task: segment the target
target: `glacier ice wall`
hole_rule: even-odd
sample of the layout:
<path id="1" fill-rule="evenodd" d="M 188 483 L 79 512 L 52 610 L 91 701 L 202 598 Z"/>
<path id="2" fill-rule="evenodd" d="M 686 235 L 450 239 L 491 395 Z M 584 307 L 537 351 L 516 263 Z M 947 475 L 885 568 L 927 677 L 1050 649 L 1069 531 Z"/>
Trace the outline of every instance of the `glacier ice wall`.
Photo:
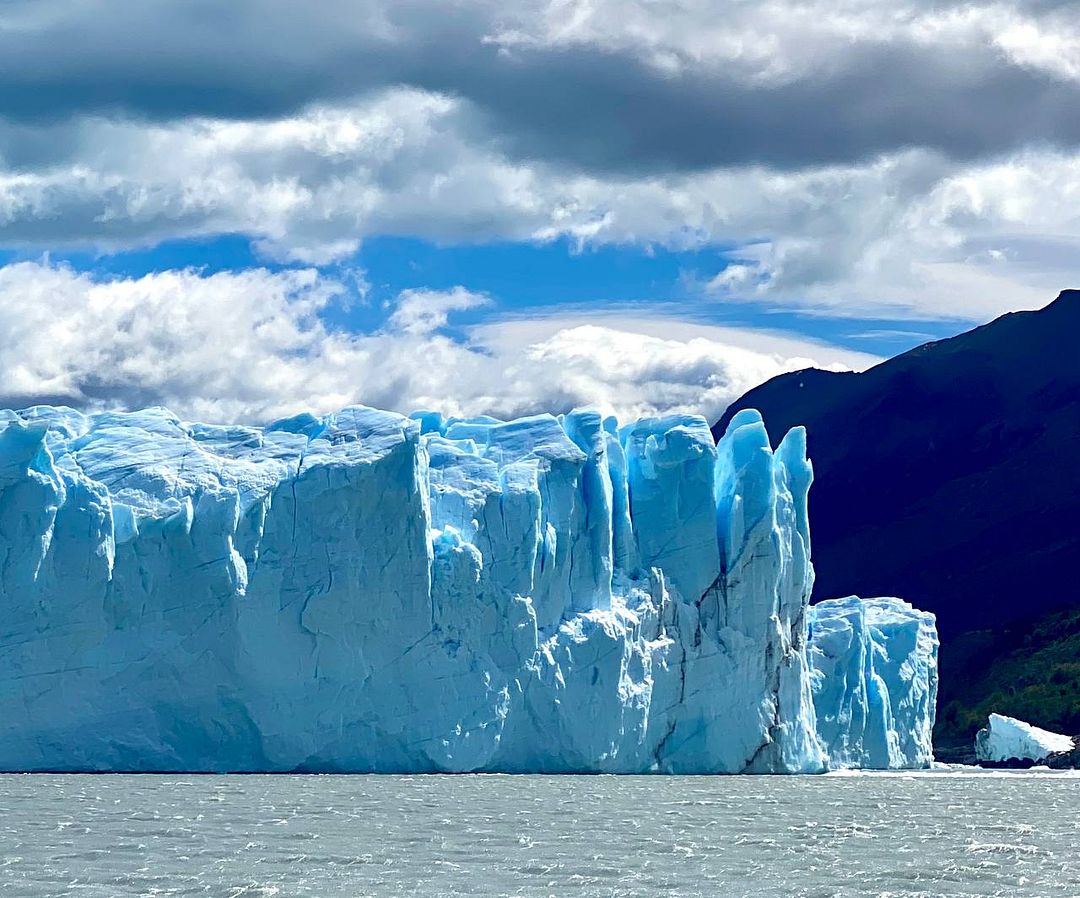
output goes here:
<path id="1" fill-rule="evenodd" d="M 793 430 L 773 452 L 759 414 L 742 412 L 716 447 L 704 419 L 689 416 L 644 420 L 624 428 L 592 411 L 509 421 L 398 415 L 355 406 L 325 417 L 302 415 L 261 428 L 183 423 L 165 409 L 85 416 L 67 408 L 35 407 L 0 415 L 0 769 L 163 770 L 778 772 L 822 770 L 806 654 L 807 602 L 812 583 L 805 498 L 812 478 L 802 430 Z"/>
<path id="2" fill-rule="evenodd" d="M 934 614 L 917 610 L 898 598 L 861 599 L 855 596 L 819 602 L 810 609 L 809 659 L 817 728 L 832 768 L 898 769 L 928 767 L 933 759 L 932 733 L 935 718 L 938 681 L 938 638 Z"/>
<path id="3" fill-rule="evenodd" d="M 843 600 L 816 606 L 809 652 L 806 605 L 812 584 L 806 502 L 812 476 L 802 429 L 793 430 L 773 452 L 758 413 L 741 412 L 715 447 L 704 419 L 688 416 L 645 420 L 624 428 L 590 410 L 510 421 L 396 415 L 356 406 L 322 418 L 302 414 L 261 428 L 185 424 L 163 409 L 86 416 L 65 408 L 37 407 L 0 416 L 0 769 L 429 771 L 792 772 L 834 766 L 917 767 L 930 761 L 937 647 L 932 619 L 895 600 Z"/>

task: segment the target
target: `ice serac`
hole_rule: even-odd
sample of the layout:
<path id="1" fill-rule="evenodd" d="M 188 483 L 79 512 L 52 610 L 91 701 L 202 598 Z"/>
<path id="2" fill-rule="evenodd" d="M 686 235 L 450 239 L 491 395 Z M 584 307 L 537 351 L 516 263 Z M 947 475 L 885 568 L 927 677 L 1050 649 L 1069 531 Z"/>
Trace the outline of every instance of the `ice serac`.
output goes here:
<path id="1" fill-rule="evenodd" d="M 978 732 L 975 742 L 976 757 L 979 762 L 997 764 L 1013 761 L 1038 763 L 1045 762 L 1055 755 L 1072 752 L 1077 746 L 1076 740 L 1070 736 L 1056 733 L 1036 727 L 1024 721 L 998 714 L 991 713 L 986 727 Z"/>
<path id="2" fill-rule="evenodd" d="M 932 733 L 935 719 L 938 682 L 938 639 L 934 614 L 917 610 L 898 598 L 861 599 L 855 596 L 820 602 L 810 608 L 810 665 L 818 731 L 832 768 L 902 769 L 928 767 L 933 760 Z"/>
<path id="3" fill-rule="evenodd" d="M 164 409 L 85 415 L 66 408 L 34 407 L 0 417 L 0 769 L 201 770 L 640 772 L 789 772 L 822 770 L 827 762 L 817 733 L 807 646 L 807 602 L 813 582 L 806 505 L 812 474 L 800 428 L 772 450 L 759 414 L 743 411 L 717 446 L 704 419 L 692 416 L 649 419 L 624 427 L 592 410 L 514 420 L 448 419 L 428 411 L 409 417 L 356 406 L 328 416 L 299 415 L 262 427 L 186 424 Z M 895 699 L 894 726 L 905 726 L 907 706 Z M 903 683 L 905 674 L 881 666 L 879 676 Z"/>

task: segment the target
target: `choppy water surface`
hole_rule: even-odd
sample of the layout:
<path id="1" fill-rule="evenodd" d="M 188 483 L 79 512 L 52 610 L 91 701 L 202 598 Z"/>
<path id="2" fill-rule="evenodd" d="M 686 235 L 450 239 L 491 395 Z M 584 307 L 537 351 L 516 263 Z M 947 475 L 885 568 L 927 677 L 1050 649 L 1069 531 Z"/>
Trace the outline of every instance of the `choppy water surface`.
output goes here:
<path id="1" fill-rule="evenodd" d="M 0 896 L 283 896 L 549 896 L 816 896 L 1033 896 L 1080 896 L 1080 778 L 1071 776 L 925 774 L 814 778 L 522 777 L 319 777 L 0 776 Z"/>

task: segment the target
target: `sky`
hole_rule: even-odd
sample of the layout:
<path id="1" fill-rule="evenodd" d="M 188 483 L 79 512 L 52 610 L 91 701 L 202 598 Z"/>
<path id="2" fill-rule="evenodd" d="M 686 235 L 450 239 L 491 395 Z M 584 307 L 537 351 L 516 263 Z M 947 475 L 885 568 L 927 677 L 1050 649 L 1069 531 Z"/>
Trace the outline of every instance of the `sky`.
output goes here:
<path id="1" fill-rule="evenodd" d="M 713 418 L 744 391 L 774 375 L 810 366 L 860 370 L 925 341 L 955 334 L 1009 311 L 1040 307 L 1080 280 L 1080 16 L 1063 0 L 952 3 L 944 0 L 403 0 L 139 0 L 0 0 L 0 408 L 60 402 L 85 409 L 166 405 L 190 420 L 262 422 L 304 410 L 324 413 L 351 403 L 506 417 L 592 404 L 626 417 L 690 410 Z"/>

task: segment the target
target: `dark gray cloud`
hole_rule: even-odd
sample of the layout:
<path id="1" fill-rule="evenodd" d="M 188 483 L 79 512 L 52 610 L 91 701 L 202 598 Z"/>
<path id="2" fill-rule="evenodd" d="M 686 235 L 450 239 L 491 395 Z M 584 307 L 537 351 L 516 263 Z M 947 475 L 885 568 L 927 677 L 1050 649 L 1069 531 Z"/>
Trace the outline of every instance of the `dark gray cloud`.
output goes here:
<path id="1" fill-rule="evenodd" d="M 386 7 L 330 1 L 303 7 L 278 0 L 182 3 L 153 0 L 130 5 L 42 0 L 0 7 L 0 53 L 0 117 L 36 126 L 92 113 L 167 121 L 195 115 L 243 119 L 276 118 L 318 102 L 334 102 L 404 84 L 469 100 L 477 139 L 490 141 L 515 158 L 551 160 L 593 172 L 687 171 L 751 164 L 787 168 L 856 162 L 901 149 L 920 146 L 962 161 L 993 156 L 1036 143 L 1062 149 L 1080 145 L 1080 82 L 1055 75 L 1046 67 L 1024 66 L 987 40 L 927 41 L 904 31 L 879 38 L 838 39 L 780 78 L 762 78 L 738 65 L 691 60 L 666 71 L 638 45 L 532 41 L 506 49 L 490 40 L 501 14 L 486 4 L 393 3 Z M 10 137 L 0 147 L 9 167 L 62 154 L 63 141 L 48 150 Z M 1036 0 L 1012 5 L 1018 11 L 1054 17 L 1062 4 Z M 799 51 L 795 35 L 777 42 L 777 58 Z M 746 5 L 733 3 L 732 10 L 745 18 Z"/>
<path id="2" fill-rule="evenodd" d="M 140 0 L 0 0 L 0 242 L 30 253 L 73 246 L 107 252 L 166 240 L 229 234 L 245 236 L 268 259 L 317 265 L 348 259 L 371 234 L 407 235 L 439 243 L 564 239 L 578 243 L 734 247 L 728 269 L 699 275 L 711 301 L 746 300 L 811 306 L 825 314 L 847 314 L 853 308 L 902 317 L 950 314 L 975 320 L 1042 301 L 1075 276 L 1080 172 L 1080 21 L 1069 4 L 1038 0 L 949 3 L 914 0 L 331 0 L 302 5 L 290 0 Z"/>
<path id="3" fill-rule="evenodd" d="M 483 109 L 493 130 L 519 156 L 537 154 L 594 170 L 692 170 L 758 164 L 779 168 L 852 163 L 899 150 L 922 147 L 962 161 L 996 155 L 1037 143 L 1062 149 L 1080 145 L 1080 84 L 1055 81 L 1044 74 L 988 59 L 986 66 L 959 69 L 946 53 L 906 44 L 854 48 L 838 70 L 776 86 L 756 88 L 734 78 L 694 73 L 665 78 L 633 57 L 573 52 L 534 54 L 520 64 L 503 66 L 501 78 L 479 79 L 467 86 L 467 95 Z"/>

